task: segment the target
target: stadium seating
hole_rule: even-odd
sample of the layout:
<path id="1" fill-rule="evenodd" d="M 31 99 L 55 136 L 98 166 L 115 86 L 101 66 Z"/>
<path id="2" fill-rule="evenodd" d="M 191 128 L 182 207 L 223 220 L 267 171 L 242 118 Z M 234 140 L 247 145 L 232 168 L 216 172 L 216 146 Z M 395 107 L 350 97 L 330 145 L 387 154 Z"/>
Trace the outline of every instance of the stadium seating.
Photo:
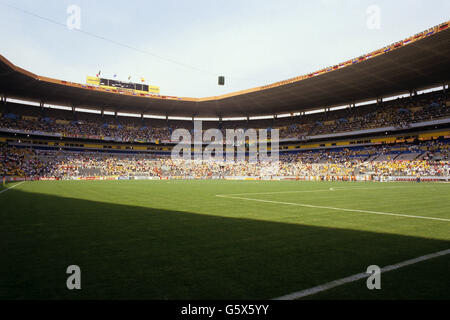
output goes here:
<path id="1" fill-rule="evenodd" d="M 380 105 L 376 104 L 334 111 L 311 114 L 302 116 L 268 120 L 205 122 L 202 129 L 216 128 L 222 130 L 240 128 L 246 129 L 251 128 L 259 129 L 274 128 L 280 129 L 280 139 L 292 138 L 299 139 L 303 137 L 364 130 L 393 126 L 407 128 L 413 123 L 450 118 L 450 109 L 446 93 L 439 90 L 439 92 L 400 99 L 384 103 Z M 41 110 L 37 107 L 7 103 L 0 106 L 0 128 L 6 128 L 19 130 L 58 134 L 69 137 L 92 139 L 110 139 L 127 142 L 153 142 L 157 140 L 171 140 L 171 133 L 178 128 L 183 128 L 193 131 L 193 121 L 149 119 L 145 118 L 118 117 L 88 113 L 67 111 L 45 108 Z"/>
<path id="2" fill-rule="evenodd" d="M 108 153 L 101 153 L 54 151 L 10 147 L 5 144 L 1 145 L 0 160 L 0 176 L 41 177 L 53 177 L 63 179 L 70 179 L 76 177 L 109 176 L 142 176 L 162 178 L 167 177 L 198 177 L 251 176 L 260 177 L 265 175 L 276 176 L 329 176 L 382 175 L 396 176 L 413 175 L 448 176 L 450 168 L 450 140 L 423 142 L 419 144 L 404 144 L 388 146 L 376 146 L 332 149 L 280 154 L 279 162 L 273 163 L 269 162 L 229 161 L 218 161 L 211 159 L 202 161 L 174 160 L 167 156 L 155 154 L 139 155 L 120 155 Z"/>
<path id="3" fill-rule="evenodd" d="M 142 154 L 119 154 L 100 152 L 86 152 L 63 150 L 50 150 L 37 147 L 18 148 L 8 144 L 2 144 L 0 152 L 0 176 L 31 177 L 49 177 L 63 179 L 78 177 L 103 176 L 189 177 L 260 176 L 325 176 L 336 177 L 360 175 L 449 175 L 449 139 L 429 141 L 400 143 L 389 145 L 374 145 L 304 151 L 292 150 L 281 150 L 280 161 L 275 164 L 268 162 L 251 163 L 247 161 L 231 162 L 209 160 L 197 161 L 172 160 L 167 152 L 163 154 L 150 153 Z M 240 128 L 280 128 L 280 139 L 301 140 L 301 136 L 310 136 L 397 126 L 407 128 L 417 122 L 450 118 L 446 92 L 440 91 L 427 94 L 395 100 L 389 102 L 295 117 L 249 121 L 235 121 L 205 122 L 202 129 L 217 128 L 221 130 Z M 193 131 L 193 121 L 186 121 L 124 117 L 51 109 L 4 102 L 0 107 L 0 131 L 17 130 L 32 134 L 38 132 L 41 136 L 55 134 L 80 140 L 87 139 L 113 140 L 119 142 L 154 142 L 170 140 L 172 131 L 180 127 Z"/>

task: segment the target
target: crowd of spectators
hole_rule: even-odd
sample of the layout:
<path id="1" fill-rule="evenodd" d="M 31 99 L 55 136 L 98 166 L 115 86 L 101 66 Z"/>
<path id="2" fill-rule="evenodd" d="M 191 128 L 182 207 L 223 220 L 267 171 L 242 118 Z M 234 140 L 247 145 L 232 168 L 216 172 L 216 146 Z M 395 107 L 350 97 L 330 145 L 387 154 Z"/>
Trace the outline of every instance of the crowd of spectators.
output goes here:
<path id="1" fill-rule="evenodd" d="M 449 140 L 424 142 L 417 144 L 381 145 L 362 147 L 307 151 L 302 152 L 281 154 L 277 162 L 264 161 L 253 162 L 248 160 L 236 161 L 226 161 L 221 159 L 193 160 L 172 159 L 169 155 L 147 154 L 133 154 L 123 155 L 107 153 L 56 151 L 46 151 L 31 149 L 20 149 L 4 145 L 0 145 L 0 176 L 38 177 L 53 177 L 69 179 L 75 177 L 110 176 L 193 177 L 216 177 L 237 176 L 242 177 L 251 176 L 255 177 L 268 176 L 345 176 L 366 175 L 389 176 L 413 176 L 417 175 L 446 176 L 450 175 L 450 144 Z M 401 159 L 405 155 L 409 156 L 407 160 Z"/>
<path id="2" fill-rule="evenodd" d="M 384 103 L 354 108 L 348 108 L 333 112 L 320 113 L 299 119 L 298 123 L 283 128 L 280 133 L 281 137 L 297 138 L 303 136 L 310 136 L 346 132 L 363 130 L 387 127 L 408 128 L 411 124 L 419 122 L 435 120 L 450 117 L 450 106 L 445 95 L 432 95 L 427 97 L 405 98 Z"/>
<path id="3" fill-rule="evenodd" d="M 67 137 L 95 139 L 120 141 L 121 142 L 153 142 L 164 139 L 169 141 L 171 134 L 169 128 L 160 128 L 138 127 L 118 125 L 112 125 L 91 121 L 82 120 L 80 121 L 74 121 L 67 123 L 57 122 L 53 119 L 45 118 L 38 120 L 11 119 L 11 118 L 4 117 L 0 119 L 0 128 L 5 128 L 10 129 L 21 130 L 32 133 L 33 132 L 57 134 Z"/>
<path id="4" fill-rule="evenodd" d="M 439 93 L 430 95 L 399 99 L 383 103 L 329 112 L 325 112 L 297 117 L 288 118 L 286 122 L 276 119 L 272 121 L 226 122 L 217 123 L 216 127 L 222 131 L 224 137 L 226 128 L 236 128 L 238 124 L 243 129 L 269 129 L 276 128 L 280 129 L 280 138 L 300 138 L 310 136 L 387 127 L 391 126 L 405 128 L 413 123 L 450 117 L 450 106 L 445 94 Z M 82 120 L 59 120 L 51 116 L 51 111 L 44 117 L 26 117 L 0 108 L 3 113 L 0 119 L 0 128 L 20 130 L 30 132 L 51 133 L 69 137 L 111 140 L 126 142 L 143 142 L 170 141 L 173 130 L 184 127 L 193 132 L 192 122 L 184 121 L 160 122 L 158 126 L 152 126 L 136 121 L 132 124 L 121 123 L 119 119 L 113 123 L 102 122 L 100 118 L 86 118 Z"/>
<path id="5" fill-rule="evenodd" d="M 30 177 L 51 175 L 51 167 L 46 166 L 37 155 L 34 150 L 10 147 L 5 144 L 0 144 L 0 177 L 5 176 Z"/>

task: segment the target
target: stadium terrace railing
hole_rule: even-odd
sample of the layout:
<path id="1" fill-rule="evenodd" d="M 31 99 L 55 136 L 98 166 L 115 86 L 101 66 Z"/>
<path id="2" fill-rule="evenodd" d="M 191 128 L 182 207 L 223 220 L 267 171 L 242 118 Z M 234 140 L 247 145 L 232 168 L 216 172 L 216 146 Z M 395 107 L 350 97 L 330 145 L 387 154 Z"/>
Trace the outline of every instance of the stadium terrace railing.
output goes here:
<path id="1" fill-rule="evenodd" d="M 282 181 L 286 180 L 295 181 L 305 181 L 316 182 L 325 181 L 368 182 L 416 182 L 419 178 L 416 176 L 391 176 L 369 175 L 343 176 L 332 175 L 326 176 L 314 176 L 310 175 L 308 176 L 103 176 L 81 177 L 76 176 L 63 178 L 57 177 L 5 177 L 5 182 L 38 181 L 47 181 L 68 180 L 83 181 L 106 180 L 114 181 L 123 180 L 214 180 L 247 181 Z M 420 182 L 450 182 L 450 176 L 420 176 Z M 2 181 L 4 177 L 0 177 Z"/>

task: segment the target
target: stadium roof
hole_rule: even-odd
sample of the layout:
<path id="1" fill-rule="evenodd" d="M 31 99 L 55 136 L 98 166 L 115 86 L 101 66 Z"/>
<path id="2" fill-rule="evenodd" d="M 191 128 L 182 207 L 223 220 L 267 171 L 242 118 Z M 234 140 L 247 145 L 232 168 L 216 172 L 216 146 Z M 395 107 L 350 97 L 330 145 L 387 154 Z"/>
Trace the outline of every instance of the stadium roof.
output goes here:
<path id="1" fill-rule="evenodd" d="M 23 99 L 51 104 L 93 109 L 102 109 L 116 112 L 179 117 L 247 117 L 294 113 L 373 100 L 379 98 L 448 84 L 450 79 L 450 24 L 446 22 L 409 38 L 368 54 L 317 72 L 265 86 L 214 97 L 202 98 L 190 98 L 137 94 L 107 90 L 101 88 L 39 76 L 18 67 L 0 55 L 0 93 L 10 98 Z"/>

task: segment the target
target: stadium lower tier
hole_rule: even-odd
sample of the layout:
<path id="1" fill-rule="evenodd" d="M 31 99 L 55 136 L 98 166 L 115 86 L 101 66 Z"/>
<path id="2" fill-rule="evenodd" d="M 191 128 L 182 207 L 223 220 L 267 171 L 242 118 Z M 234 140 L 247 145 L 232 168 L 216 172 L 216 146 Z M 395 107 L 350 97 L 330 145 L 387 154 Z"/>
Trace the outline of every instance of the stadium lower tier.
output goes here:
<path id="1" fill-rule="evenodd" d="M 243 178 L 266 179 L 281 178 L 327 180 L 384 180 L 388 177 L 405 177 L 409 179 L 417 177 L 439 177 L 446 181 L 450 175 L 450 139 L 440 139 L 428 141 L 387 145 L 366 146 L 308 151 L 281 152 L 277 161 L 228 160 L 213 158 L 201 160 L 192 160 L 172 159 L 170 155 L 152 154 L 121 154 L 90 152 L 53 151 L 36 148 L 20 148 L 5 144 L 0 144 L 0 177 L 10 180 L 25 179 L 80 179 L 102 177 L 143 179 L 190 178 L 214 179 L 221 178 Z"/>

